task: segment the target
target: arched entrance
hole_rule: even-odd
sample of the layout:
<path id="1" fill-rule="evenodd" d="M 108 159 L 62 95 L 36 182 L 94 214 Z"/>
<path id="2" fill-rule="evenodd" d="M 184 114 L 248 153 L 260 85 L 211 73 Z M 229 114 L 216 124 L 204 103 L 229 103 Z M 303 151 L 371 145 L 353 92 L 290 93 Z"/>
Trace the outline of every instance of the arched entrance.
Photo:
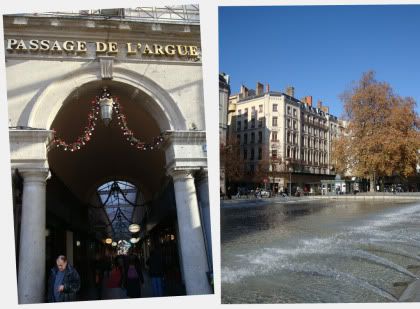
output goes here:
<path id="1" fill-rule="evenodd" d="M 148 253 L 144 247 L 154 243 L 163 244 L 162 234 L 173 235 L 179 245 L 179 260 L 187 294 L 205 294 L 211 292 L 206 273 L 210 267 L 205 245 L 205 236 L 199 204 L 208 204 L 207 185 L 206 176 L 196 179 L 197 173 L 205 174 L 206 162 L 203 146 L 205 142 L 205 133 L 201 131 L 187 131 L 185 118 L 169 95 L 149 79 L 127 70 L 116 68 L 112 80 L 99 79 L 93 67 L 82 70 L 53 83 L 42 92 L 35 103 L 28 118 L 29 126 L 38 130 L 16 130 L 11 133 L 12 163 L 19 171 L 23 179 L 22 220 L 20 239 L 18 284 L 20 303 L 42 302 L 44 292 L 39 279 L 44 277 L 46 261 L 62 250 L 73 257 L 73 262 L 92 259 L 91 241 L 99 241 L 109 234 L 109 219 L 101 210 L 100 198 L 94 194 L 100 184 L 114 180 L 130 180 L 141 193 L 135 204 L 141 205 L 129 220 L 142 222 L 144 230 L 143 255 L 146 259 Z M 138 138 L 147 142 L 165 131 L 165 143 L 160 150 L 141 151 L 130 145 L 123 135 L 116 119 L 107 127 L 99 121 L 89 143 L 80 150 L 73 152 L 52 148 L 47 151 L 47 146 L 51 140 L 52 128 L 64 140 L 73 142 L 83 131 L 92 98 L 99 94 L 103 86 L 108 86 L 113 95 L 118 96 L 131 129 Z M 50 239 L 55 237 L 54 243 L 44 244 L 45 225 L 48 229 Z M 28 144 L 24 148 L 23 141 Z"/>

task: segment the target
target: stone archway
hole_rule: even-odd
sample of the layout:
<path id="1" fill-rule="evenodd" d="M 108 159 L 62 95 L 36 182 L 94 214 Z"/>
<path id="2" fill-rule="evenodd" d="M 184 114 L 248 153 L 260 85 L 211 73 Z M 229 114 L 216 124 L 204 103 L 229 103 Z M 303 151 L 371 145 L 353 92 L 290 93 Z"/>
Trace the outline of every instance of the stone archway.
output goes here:
<path id="1" fill-rule="evenodd" d="M 18 282 L 19 290 L 19 303 L 33 303 L 42 302 L 44 287 L 40 279 L 41 274 L 45 272 L 45 246 L 42 242 L 45 231 L 45 185 L 48 175 L 47 146 L 51 133 L 49 129 L 69 95 L 79 87 L 95 81 L 101 81 L 97 66 L 90 64 L 87 68 L 75 71 L 59 80 L 53 82 L 41 93 L 32 108 L 27 121 L 28 126 L 38 130 L 15 130 L 10 132 L 12 168 L 19 168 L 24 179 L 22 210 L 22 219 Z M 204 131 L 187 130 L 186 120 L 176 103 L 167 92 L 150 79 L 135 72 L 117 66 L 115 67 L 112 81 L 129 85 L 150 96 L 152 100 L 146 104 L 146 109 L 155 119 L 162 131 L 168 131 L 165 147 L 166 173 L 173 178 L 175 193 L 181 252 L 182 265 L 187 294 L 207 294 L 212 292 L 205 273 L 208 269 L 207 258 L 197 199 L 197 191 L 194 181 L 194 173 L 199 170 L 206 171 L 207 163 L 205 146 L 206 142 Z"/>
<path id="2" fill-rule="evenodd" d="M 100 81 L 101 77 L 98 74 L 98 67 L 92 64 L 84 68 L 73 72 L 52 83 L 40 94 L 33 107 L 27 121 L 29 127 L 45 129 L 49 129 L 54 119 L 68 96 L 79 87 L 93 81 Z M 154 103 L 147 106 L 149 111 L 155 118 L 162 130 L 184 130 L 187 128 L 186 121 L 176 103 L 167 92 L 151 79 L 145 76 L 124 68 L 115 66 L 112 80 L 126 84 L 138 89 L 150 96 Z"/>

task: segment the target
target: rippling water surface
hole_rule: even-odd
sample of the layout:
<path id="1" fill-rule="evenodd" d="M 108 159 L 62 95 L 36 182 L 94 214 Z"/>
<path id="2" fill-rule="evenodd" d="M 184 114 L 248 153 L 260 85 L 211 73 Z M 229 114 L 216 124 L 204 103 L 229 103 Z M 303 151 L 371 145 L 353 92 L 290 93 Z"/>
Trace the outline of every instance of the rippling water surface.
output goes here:
<path id="1" fill-rule="evenodd" d="M 417 277 L 416 272 L 420 263 L 420 201 L 409 203 L 387 202 L 335 201 L 316 202 L 277 204 L 263 206 L 236 208 L 221 208 L 222 260 L 221 276 L 222 280 L 222 303 L 291 303 L 330 302 L 388 302 L 397 301 L 402 291 L 400 284 L 413 281 Z"/>

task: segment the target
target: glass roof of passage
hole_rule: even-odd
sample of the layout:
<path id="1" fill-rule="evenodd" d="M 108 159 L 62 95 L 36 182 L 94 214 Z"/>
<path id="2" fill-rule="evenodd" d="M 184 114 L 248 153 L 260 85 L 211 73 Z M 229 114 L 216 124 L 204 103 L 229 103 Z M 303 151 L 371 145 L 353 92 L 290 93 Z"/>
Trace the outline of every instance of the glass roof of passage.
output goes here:
<path id="1" fill-rule="evenodd" d="M 134 209 L 136 203 L 138 190 L 134 185 L 125 181 L 118 180 L 114 181 L 108 182 L 98 187 L 97 192 L 98 195 L 110 222 L 114 234 L 112 238 L 116 240 L 129 239 L 131 236 L 128 227 L 130 225 Z"/>

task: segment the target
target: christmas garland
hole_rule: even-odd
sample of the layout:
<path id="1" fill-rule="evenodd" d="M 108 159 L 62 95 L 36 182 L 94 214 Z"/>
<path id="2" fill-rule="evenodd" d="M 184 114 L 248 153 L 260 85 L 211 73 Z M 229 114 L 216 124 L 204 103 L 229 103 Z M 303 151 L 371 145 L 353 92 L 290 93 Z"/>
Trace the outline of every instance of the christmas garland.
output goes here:
<path id="1" fill-rule="evenodd" d="M 95 100 L 91 100 L 91 109 L 88 115 L 88 123 L 84 130 L 82 135 L 77 138 L 75 142 L 69 143 L 58 137 L 55 130 L 52 128 L 53 136 L 52 145 L 65 151 L 69 151 L 74 152 L 81 149 L 84 146 L 90 141 L 96 126 L 100 111 L 100 97 L 96 96 Z M 113 97 L 113 101 L 112 108 L 117 116 L 119 126 L 123 133 L 123 135 L 130 144 L 132 146 L 140 150 L 150 150 L 157 149 L 164 140 L 163 133 L 153 139 L 152 143 L 147 143 L 140 141 L 128 127 L 126 117 L 121 111 L 121 107 L 116 97 Z"/>

